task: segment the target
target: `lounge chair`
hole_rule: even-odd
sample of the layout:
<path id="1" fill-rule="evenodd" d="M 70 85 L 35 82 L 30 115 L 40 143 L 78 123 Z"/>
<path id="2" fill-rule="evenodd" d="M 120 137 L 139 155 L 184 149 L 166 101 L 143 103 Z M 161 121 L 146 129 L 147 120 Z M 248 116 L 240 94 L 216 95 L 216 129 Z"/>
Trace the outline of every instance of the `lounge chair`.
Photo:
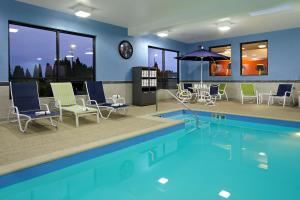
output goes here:
<path id="1" fill-rule="evenodd" d="M 242 104 L 244 103 L 244 99 L 256 99 L 256 103 L 258 104 L 259 102 L 258 93 L 255 89 L 253 84 L 247 83 L 242 83 L 241 86 L 241 98 Z"/>
<path id="2" fill-rule="evenodd" d="M 177 84 L 177 92 L 176 94 L 177 98 L 183 102 L 185 102 L 185 103 L 190 101 L 192 98 L 192 94 L 189 90 L 183 89 L 182 88 L 181 84 Z"/>
<path id="3" fill-rule="evenodd" d="M 273 104 L 274 100 L 275 99 L 279 100 L 283 100 L 283 106 L 284 108 L 286 104 L 286 100 L 291 98 L 294 104 L 295 102 L 293 96 L 292 89 L 293 91 L 293 84 L 279 84 L 278 87 L 276 94 L 274 92 L 273 95 L 271 90 L 268 102 L 268 106 L 271 104 L 269 103 Z"/>
<path id="4" fill-rule="evenodd" d="M 228 97 L 226 92 L 226 88 L 227 84 L 226 83 L 222 83 L 220 84 L 219 85 L 219 99 L 222 99 L 223 94 L 228 102 Z"/>
<path id="5" fill-rule="evenodd" d="M 9 112 L 8 119 L 10 122 L 11 115 L 16 115 L 18 124 L 19 126 L 19 130 L 23 133 L 27 131 L 28 126 L 29 122 L 36 120 L 43 119 L 49 119 L 52 126 L 57 128 L 57 124 L 54 124 L 52 118 L 55 117 L 59 117 L 59 113 L 50 111 L 48 104 L 40 104 L 38 91 L 38 87 L 36 82 L 21 82 L 23 83 L 10 82 L 10 87 L 12 107 Z M 23 128 L 21 122 L 21 121 L 25 119 L 25 124 Z M 41 109 L 43 105 L 44 109 Z"/>
<path id="6" fill-rule="evenodd" d="M 210 85 L 209 90 L 206 94 L 205 100 L 206 98 L 206 104 L 209 105 L 214 106 L 216 101 L 219 96 L 219 85 L 218 85 L 212 84 L 214 85 Z"/>
<path id="7" fill-rule="evenodd" d="M 97 82 L 90 81 L 85 82 L 85 83 L 88 96 L 87 106 L 97 108 L 99 113 L 102 118 L 107 119 L 109 118 L 112 112 L 116 112 L 120 110 L 123 110 L 126 115 L 129 105 L 125 103 L 125 98 L 120 97 L 120 95 L 113 95 L 112 98 L 106 98 L 105 95 L 103 87 L 102 81 L 95 81 Z M 105 118 L 101 112 L 101 109 L 107 109 L 108 113 L 106 117 Z"/>
<path id="8" fill-rule="evenodd" d="M 69 81 L 68 83 L 51 83 L 51 86 L 55 102 L 56 107 L 59 109 L 60 115 L 60 121 L 63 121 L 62 112 L 64 111 L 73 113 L 75 115 L 76 123 L 76 127 L 80 126 L 79 125 L 79 117 L 90 115 L 96 115 L 97 121 L 98 124 L 99 122 L 99 117 L 98 110 L 93 108 L 89 108 L 85 106 L 85 102 L 82 98 L 81 101 L 82 101 L 82 105 L 76 104 L 76 99 L 73 90 L 72 85 Z"/>

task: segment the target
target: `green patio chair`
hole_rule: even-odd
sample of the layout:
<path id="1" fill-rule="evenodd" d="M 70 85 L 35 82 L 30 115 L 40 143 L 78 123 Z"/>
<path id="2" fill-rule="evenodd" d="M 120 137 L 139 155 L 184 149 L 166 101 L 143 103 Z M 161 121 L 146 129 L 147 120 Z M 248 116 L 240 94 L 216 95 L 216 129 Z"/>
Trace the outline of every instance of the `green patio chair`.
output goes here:
<path id="1" fill-rule="evenodd" d="M 97 109 L 93 108 L 89 108 L 85 106 L 85 102 L 84 99 L 81 99 L 82 103 L 82 105 L 77 104 L 75 96 L 73 90 L 72 85 L 69 81 L 68 83 L 51 83 L 51 86 L 55 102 L 56 107 L 58 107 L 60 114 L 60 121 L 63 121 L 62 114 L 63 111 L 70 112 L 74 114 L 75 115 L 76 123 L 76 127 L 80 126 L 79 125 L 79 117 L 90 115 L 96 115 L 97 119 L 97 123 L 99 123 L 99 114 Z"/>
<path id="2" fill-rule="evenodd" d="M 244 99 L 256 99 L 256 103 L 258 104 L 259 102 L 258 93 L 255 89 L 254 84 L 248 83 L 242 83 L 241 86 L 241 98 L 242 104 L 244 103 Z"/>
<path id="3" fill-rule="evenodd" d="M 228 97 L 226 92 L 226 88 L 227 84 L 225 83 L 220 83 L 219 86 L 219 97 L 220 101 L 222 97 L 223 96 L 223 94 L 228 102 Z"/>

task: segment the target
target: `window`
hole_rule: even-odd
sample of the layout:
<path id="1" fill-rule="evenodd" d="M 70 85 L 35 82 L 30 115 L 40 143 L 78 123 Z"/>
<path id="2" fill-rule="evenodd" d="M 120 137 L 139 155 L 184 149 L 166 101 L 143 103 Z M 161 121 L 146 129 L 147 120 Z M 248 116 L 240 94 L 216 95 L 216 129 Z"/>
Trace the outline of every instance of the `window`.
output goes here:
<path id="1" fill-rule="evenodd" d="M 94 80 L 95 69 L 94 66 L 94 43 L 95 37 L 72 33 L 51 29 L 25 25 L 18 23 L 10 23 L 9 28 L 10 66 L 9 73 L 9 81 L 38 81 L 39 85 L 39 92 L 42 97 L 52 96 L 50 85 L 50 82 L 70 81 L 73 85 L 75 94 L 81 94 L 84 92 L 83 81 L 88 80 Z"/>
<path id="2" fill-rule="evenodd" d="M 149 67 L 156 67 L 157 69 L 158 88 L 161 89 L 175 89 L 179 79 L 178 72 L 179 63 L 177 59 L 175 58 L 179 55 L 178 51 L 169 50 L 160 48 L 153 47 L 149 47 L 148 50 L 148 63 Z"/>
<path id="3" fill-rule="evenodd" d="M 241 75 L 246 76 L 254 75 L 258 76 L 263 75 L 268 75 L 268 41 L 259 41 L 255 42 L 241 43 L 241 67 L 240 69 Z"/>
<path id="4" fill-rule="evenodd" d="M 210 64 L 210 68 L 209 73 L 210 71 L 210 76 L 231 76 L 232 74 L 231 64 L 231 60 L 222 60 L 220 61 L 211 62 Z M 231 45 L 224 45 L 220 46 L 210 47 L 210 51 L 216 53 L 226 56 L 230 58 L 231 58 Z"/>

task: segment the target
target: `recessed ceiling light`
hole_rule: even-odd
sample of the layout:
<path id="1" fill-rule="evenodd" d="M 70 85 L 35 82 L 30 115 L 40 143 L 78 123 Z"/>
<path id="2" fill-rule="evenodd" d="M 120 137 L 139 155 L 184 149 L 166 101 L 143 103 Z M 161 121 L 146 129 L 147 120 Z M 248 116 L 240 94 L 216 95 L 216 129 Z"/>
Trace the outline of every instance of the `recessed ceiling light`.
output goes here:
<path id="1" fill-rule="evenodd" d="M 79 17 L 83 18 L 87 18 L 87 17 L 91 16 L 91 13 L 93 9 L 89 7 L 82 4 L 78 4 L 73 7 L 71 8 L 74 10 L 74 14 Z"/>
<path id="2" fill-rule="evenodd" d="M 168 35 L 168 31 L 161 31 L 163 32 L 158 32 L 156 35 L 160 37 L 167 37 Z"/>
<path id="3" fill-rule="evenodd" d="M 158 182 L 164 185 L 165 184 L 169 181 L 167 178 L 162 177 L 162 178 L 159 179 Z"/>
<path id="4" fill-rule="evenodd" d="M 221 32 L 225 32 L 231 29 L 232 23 L 229 21 L 225 21 L 217 24 L 218 28 L 218 30 L 223 31 Z"/>
<path id="5" fill-rule="evenodd" d="M 288 4 L 284 4 L 270 8 L 266 9 L 253 12 L 250 13 L 250 16 L 258 16 L 271 14 L 280 12 L 288 10 L 292 9 L 290 8 L 292 7 Z"/>
<path id="6" fill-rule="evenodd" d="M 266 45 L 262 44 L 257 46 L 260 48 L 266 48 Z"/>
<path id="7" fill-rule="evenodd" d="M 36 59 L 39 61 L 41 61 L 43 59 L 39 57 L 39 58 Z"/>
<path id="8" fill-rule="evenodd" d="M 93 52 L 92 51 L 88 51 L 84 53 L 87 55 L 93 55 Z"/>
<path id="9" fill-rule="evenodd" d="M 246 55 L 241 56 L 244 58 L 245 58 L 248 56 Z"/>
<path id="10" fill-rule="evenodd" d="M 9 28 L 9 32 L 12 33 L 17 33 L 19 30 L 15 28 Z"/>
<path id="11" fill-rule="evenodd" d="M 74 56 L 72 55 L 66 55 L 66 58 L 74 58 Z"/>
<path id="12" fill-rule="evenodd" d="M 75 12 L 75 15 L 82 18 L 86 18 L 92 15 L 91 14 L 91 13 L 83 11 L 80 10 L 80 11 Z"/>
<path id="13" fill-rule="evenodd" d="M 230 197 L 231 193 L 230 195 L 230 192 L 223 190 L 222 189 L 219 193 L 219 197 L 220 196 L 226 199 Z"/>

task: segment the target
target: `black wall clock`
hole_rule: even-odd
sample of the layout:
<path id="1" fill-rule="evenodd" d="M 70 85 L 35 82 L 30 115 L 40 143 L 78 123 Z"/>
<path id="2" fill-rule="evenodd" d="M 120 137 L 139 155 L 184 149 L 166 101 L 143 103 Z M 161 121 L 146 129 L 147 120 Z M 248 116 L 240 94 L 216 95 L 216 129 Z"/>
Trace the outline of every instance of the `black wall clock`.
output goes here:
<path id="1" fill-rule="evenodd" d="M 122 58 L 127 59 L 129 59 L 133 54 L 133 48 L 130 42 L 125 40 L 123 41 L 121 41 L 119 45 L 119 52 Z"/>

